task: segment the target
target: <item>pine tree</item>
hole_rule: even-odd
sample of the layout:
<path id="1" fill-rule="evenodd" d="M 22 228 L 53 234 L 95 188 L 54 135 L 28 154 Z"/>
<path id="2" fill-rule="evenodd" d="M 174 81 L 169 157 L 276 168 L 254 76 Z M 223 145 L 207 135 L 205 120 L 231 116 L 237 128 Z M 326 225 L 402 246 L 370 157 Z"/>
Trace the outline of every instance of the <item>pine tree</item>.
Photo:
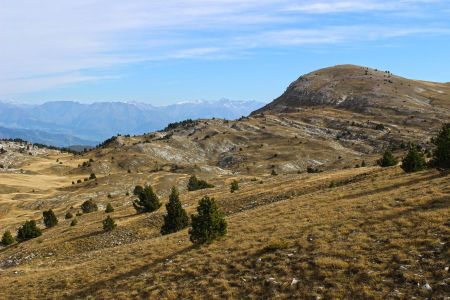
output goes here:
<path id="1" fill-rule="evenodd" d="M 161 234 L 167 234 L 179 231 L 188 226 L 189 218 L 186 212 L 183 208 L 179 198 L 179 194 L 176 188 L 172 187 L 171 195 L 170 193 L 169 197 L 169 201 L 166 205 L 167 214 L 164 217 L 164 223 L 161 229 Z"/>
<path id="2" fill-rule="evenodd" d="M 194 175 L 192 175 L 189 180 L 187 185 L 188 191 L 194 191 L 202 189 L 211 188 L 215 187 L 214 186 L 214 185 L 208 183 L 204 180 L 200 180 Z"/>
<path id="3" fill-rule="evenodd" d="M 411 145 L 409 151 L 402 161 L 402 169 L 406 172 L 414 172 L 424 170 L 426 167 L 426 163 L 425 158 L 423 152 L 420 151 L 416 145 Z"/>
<path id="4" fill-rule="evenodd" d="M 24 241 L 41 236 L 42 234 L 41 230 L 37 227 L 36 223 L 34 220 L 31 220 L 27 221 L 18 229 L 17 238 L 20 241 Z"/>
<path id="5" fill-rule="evenodd" d="M 233 180 L 230 186 L 230 192 L 233 193 L 238 190 L 239 190 L 239 184 L 237 180 Z"/>
<path id="6" fill-rule="evenodd" d="M 190 236 L 190 240 L 195 244 L 200 244 L 209 243 L 215 239 L 225 235 L 227 231 L 227 224 L 222 213 L 219 210 L 214 199 L 207 196 L 204 196 L 199 202 L 197 209 L 198 215 L 192 215 L 192 227 L 189 232 Z"/>
<path id="7" fill-rule="evenodd" d="M 133 194 L 137 196 L 141 193 L 143 192 L 144 188 L 142 186 L 138 185 L 136 185 L 133 191 Z"/>
<path id="8" fill-rule="evenodd" d="M 103 230 L 106 231 L 111 231 L 115 228 L 117 227 L 114 220 L 109 216 L 108 216 L 102 221 L 103 225 Z"/>
<path id="9" fill-rule="evenodd" d="M 160 208 L 162 204 L 160 202 L 157 196 L 150 185 L 148 185 L 144 187 L 142 191 L 138 196 L 139 199 L 136 199 L 133 203 L 134 208 L 139 212 L 151 212 L 155 211 Z"/>
<path id="10" fill-rule="evenodd" d="M 450 123 L 448 123 L 443 125 L 437 137 L 432 140 L 433 144 L 437 147 L 436 148 L 433 153 L 433 165 L 437 167 L 446 169 L 450 169 Z"/>
<path id="11" fill-rule="evenodd" d="M 14 239 L 10 231 L 8 230 L 6 231 L 5 231 L 1 240 L 1 244 L 4 246 L 6 246 L 10 245 L 14 243 Z"/>
<path id="12" fill-rule="evenodd" d="M 105 210 L 105 213 L 109 213 L 114 212 L 114 210 L 113 206 L 109 203 L 108 203 Z"/>
<path id="13" fill-rule="evenodd" d="M 54 227 L 58 222 L 58 220 L 56 216 L 52 210 L 51 209 L 47 211 L 44 211 L 43 213 L 43 217 L 45 226 L 48 228 Z"/>
<path id="14" fill-rule="evenodd" d="M 86 200 L 81 206 L 81 210 L 82 208 L 83 213 L 90 213 L 98 210 L 98 206 L 94 203 L 92 199 L 88 199 L 90 200 Z"/>
<path id="15" fill-rule="evenodd" d="M 394 166 L 398 164 L 398 160 L 393 156 L 392 152 L 389 149 L 385 151 L 382 158 L 377 161 L 378 165 L 382 167 L 385 167 Z"/>

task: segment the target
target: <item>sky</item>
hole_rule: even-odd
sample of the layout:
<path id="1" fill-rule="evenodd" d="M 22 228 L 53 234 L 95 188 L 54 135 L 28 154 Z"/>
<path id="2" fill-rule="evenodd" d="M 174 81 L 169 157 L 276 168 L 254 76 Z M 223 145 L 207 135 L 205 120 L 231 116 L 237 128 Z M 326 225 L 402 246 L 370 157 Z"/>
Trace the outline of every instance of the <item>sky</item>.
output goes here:
<path id="1" fill-rule="evenodd" d="M 79 101 L 87 103 L 99 101 L 136 101 L 159 105 L 199 99 L 212 100 L 223 98 L 268 102 L 280 95 L 290 83 L 301 75 L 317 69 L 339 64 L 357 64 L 390 71 L 404 77 L 450 83 L 450 0 L 358 0 L 195 0 L 70 0 L 0 0 L 0 100 L 33 103 L 61 100 Z"/>

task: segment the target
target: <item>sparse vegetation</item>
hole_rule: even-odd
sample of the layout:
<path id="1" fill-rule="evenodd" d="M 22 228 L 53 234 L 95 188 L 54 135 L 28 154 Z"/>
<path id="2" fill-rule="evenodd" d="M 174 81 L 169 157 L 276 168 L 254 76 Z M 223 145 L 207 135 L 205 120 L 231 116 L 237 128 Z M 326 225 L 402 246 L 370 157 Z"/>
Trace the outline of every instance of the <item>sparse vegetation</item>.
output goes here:
<path id="1" fill-rule="evenodd" d="M 133 203 L 133 205 L 137 212 L 152 212 L 159 209 L 160 208 L 162 204 L 160 202 L 158 197 L 154 192 L 151 186 L 150 185 L 146 185 L 143 189 L 138 195 L 138 199 L 136 199 Z"/>
<path id="2" fill-rule="evenodd" d="M 18 229 L 17 238 L 20 241 L 24 241 L 32 239 L 41 236 L 42 234 L 41 230 L 37 227 L 36 223 L 34 220 L 30 220 L 28 221 L 27 221 Z"/>
<path id="3" fill-rule="evenodd" d="M 379 166 L 384 167 L 394 166 L 398 164 L 398 160 L 397 160 L 389 149 L 385 151 L 381 159 L 380 158 L 377 162 Z"/>
<path id="4" fill-rule="evenodd" d="M 96 203 L 91 199 L 87 200 L 81 205 L 82 212 L 85 213 L 89 213 L 94 212 L 98 210 L 98 207 Z"/>
<path id="5" fill-rule="evenodd" d="M 43 217 L 44 223 L 47 228 L 50 228 L 55 226 L 58 224 L 58 220 L 56 216 L 52 210 L 51 209 L 47 211 L 44 211 L 43 213 Z"/>
<path id="6" fill-rule="evenodd" d="M 417 146 L 412 144 L 407 154 L 402 161 L 402 169 L 406 172 L 414 172 L 424 170 L 426 167 L 426 163 L 425 158 L 423 152 L 419 150 Z"/>
<path id="7" fill-rule="evenodd" d="M 208 198 L 210 197 L 206 196 L 199 201 L 197 209 L 198 215 L 191 215 L 192 223 L 192 227 L 189 232 L 191 242 L 195 244 L 200 244 L 209 243 L 214 240 L 220 237 L 225 235 L 227 231 L 227 224 L 223 215 L 219 210 L 216 203 L 213 198 Z"/>
<path id="8" fill-rule="evenodd" d="M 231 183 L 230 188 L 230 192 L 233 193 L 238 190 L 239 190 L 239 184 L 237 180 L 233 180 Z"/>
<path id="9" fill-rule="evenodd" d="M 105 210 L 105 213 L 110 213 L 114 212 L 114 209 L 112 205 L 110 204 L 112 203 L 108 203 Z"/>
<path id="10" fill-rule="evenodd" d="M 167 214 L 164 217 L 164 223 L 161 229 L 161 234 L 167 234 L 179 231 L 188 226 L 189 222 L 189 218 L 186 212 L 183 208 L 179 198 L 179 194 L 176 188 L 172 187 L 171 193 L 169 196 L 169 201 L 166 205 Z"/>
<path id="11" fill-rule="evenodd" d="M 215 185 L 210 184 L 203 180 L 199 180 L 195 175 L 192 175 L 189 180 L 187 185 L 188 191 L 194 191 L 202 189 L 211 188 L 215 187 L 213 186 Z"/>

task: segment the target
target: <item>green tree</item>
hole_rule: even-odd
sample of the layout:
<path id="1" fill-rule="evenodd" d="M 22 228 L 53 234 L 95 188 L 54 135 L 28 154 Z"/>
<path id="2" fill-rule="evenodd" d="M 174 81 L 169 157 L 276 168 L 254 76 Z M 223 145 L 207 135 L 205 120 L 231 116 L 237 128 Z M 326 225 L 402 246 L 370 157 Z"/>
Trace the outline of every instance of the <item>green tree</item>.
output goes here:
<path id="1" fill-rule="evenodd" d="M 143 189 L 138 196 L 139 199 L 136 199 L 133 203 L 134 208 L 139 212 L 151 212 L 155 211 L 160 208 L 162 204 L 160 202 L 157 196 L 150 185 L 146 185 Z"/>
<path id="2" fill-rule="evenodd" d="M 34 220 L 30 220 L 28 221 L 27 221 L 18 229 L 17 238 L 20 241 L 24 241 L 38 237 L 42 235 L 42 234 L 41 230 L 37 227 L 36 223 Z"/>
<path id="3" fill-rule="evenodd" d="M 448 169 L 450 168 L 450 123 L 442 125 L 442 128 L 438 134 L 437 137 L 432 140 L 433 143 L 436 147 L 433 153 L 433 158 L 432 162 L 434 166 L 441 168 Z"/>
<path id="4" fill-rule="evenodd" d="M 416 145 L 411 145 L 409 150 L 407 154 L 403 159 L 402 162 L 402 169 L 406 172 L 414 172 L 424 170 L 426 167 L 426 163 L 425 158 L 423 152 L 420 151 Z"/>
<path id="5" fill-rule="evenodd" d="M 14 239 L 10 231 L 8 230 L 6 231 L 5 231 L 3 235 L 1 240 L 1 244 L 4 246 L 7 246 L 13 244 L 15 240 Z"/>
<path id="6" fill-rule="evenodd" d="M 211 184 L 210 184 L 203 180 L 199 180 L 195 175 L 192 175 L 189 180 L 187 185 L 188 191 L 192 191 L 209 188 L 213 188 L 215 186 Z"/>
<path id="7" fill-rule="evenodd" d="M 105 212 L 108 213 L 114 212 L 114 208 L 113 207 L 109 202 L 106 207 Z"/>
<path id="8" fill-rule="evenodd" d="M 98 208 L 97 204 L 94 203 L 92 199 L 88 199 L 90 200 L 86 200 L 81 206 L 81 210 L 82 208 L 83 213 L 90 213 L 98 210 Z"/>
<path id="9" fill-rule="evenodd" d="M 117 225 L 116 226 L 114 219 L 109 216 L 108 216 L 102 221 L 103 225 L 103 230 L 106 231 L 112 231 Z"/>
<path id="10" fill-rule="evenodd" d="M 385 167 L 394 166 L 398 164 L 398 160 L 393 156 L 392 152 L 389 149 L 385 151 L 382 158 L 377 161 L 378 165 L 382 167 Z"/>
<path id="11" fill-rule="evenodd" d="M 138 185 L 136 185 L 133 191 L 133 194 L 137 196 L 141 193 L 143 192 L 144 188 L 142 186 Z"/>
<path id="12" fill-rule="evenodd" d="M 43 213 L 43 217 L 45 226 L 48 228 L 50 228 L 56 226 L 58 222 L 58 220 L 56 216 L 52 210 L 51 209 L 47 211 L 44 211 Z"/>
<path id="13" fill-rule="evenodd" d="M 204 196 L 199 202 L 197 209 L 198 215 L 191 215 L 192 221 L 192 227 L 189 232 L 191 242 L 195 244 L 200 244 L 209 243 L 215 239 L 225 235 L 227 231 L 227 224 L 223 215 L 219 210 L 214 199 L 207 196 Z"/>
<path id="14" fill-rule="evenodd" d="M 239 190 L 239 184 L 237 180 L 233 180 L 231 183 L 230 188 L 230 192 L 233 193 L 238 190 Z"/>
<path id="15" fill-rule="evenodd" d="M 167 234 L 179 231 L 188 226 L 189 218 L 186 212 L 183 208 L 179 198 L 179 194 L 176 188 L 172 187 L 171 193 L 169 196 L 169 201 L 166 205 L 167 214 L 164 217 L 164 223 L 161 229 L 161 234 Z"/>

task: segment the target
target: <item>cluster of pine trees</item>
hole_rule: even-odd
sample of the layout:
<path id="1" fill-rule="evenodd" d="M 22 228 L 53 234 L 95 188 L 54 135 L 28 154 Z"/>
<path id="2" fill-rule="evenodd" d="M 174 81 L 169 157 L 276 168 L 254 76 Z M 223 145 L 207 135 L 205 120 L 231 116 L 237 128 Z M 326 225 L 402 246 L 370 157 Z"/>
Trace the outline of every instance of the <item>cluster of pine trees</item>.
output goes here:
<path id="1" fill-rule="evenodd" d="M 437 136 L 431 140 L 435 147 L 433 152 L 432 159 L 427 163 L 425 156 L 425 154 L 419 146 L 414 144 L 409 144 L 409 150 L 402 160 L 401 168 L 406 172 L 414 172 L 423 170 L 429 167 L 434 167 L 442 169 L 450 169 L 450 123 L 448 123 L 443 125 Z M 378 165 L 385 167 L 394 166 L 398 164 L 399 160 L 394 156 L 392 152 L 388 149 L 378 161 Z"/>

